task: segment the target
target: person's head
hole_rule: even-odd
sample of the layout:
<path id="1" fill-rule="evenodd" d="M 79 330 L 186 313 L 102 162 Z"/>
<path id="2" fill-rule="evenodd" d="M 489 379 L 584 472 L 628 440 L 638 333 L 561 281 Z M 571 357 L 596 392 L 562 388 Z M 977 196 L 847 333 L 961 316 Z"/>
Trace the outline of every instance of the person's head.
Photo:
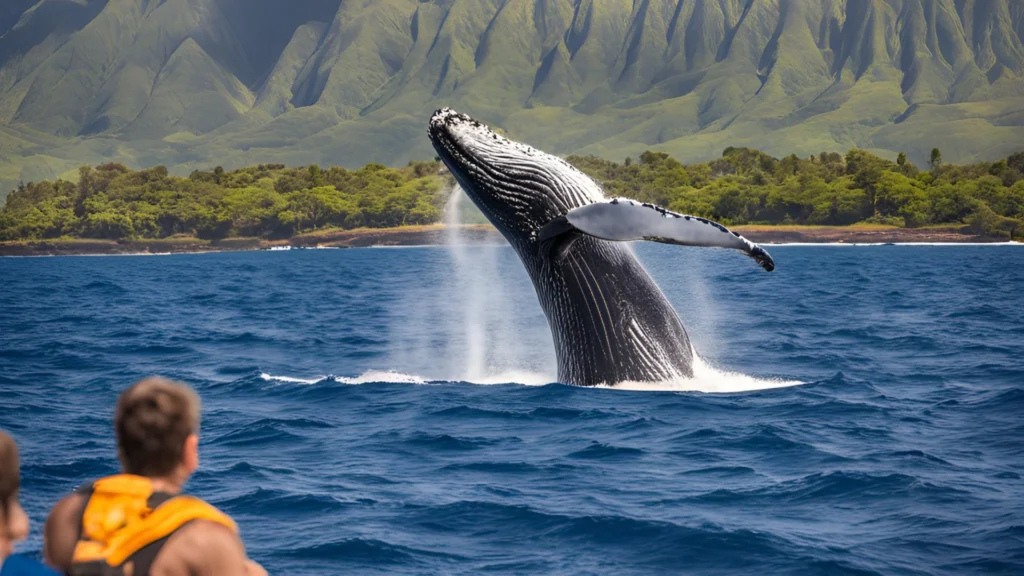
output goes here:
<path id="1" fill-rule="evenodd" d="M 18 449 L 13 439 L 6 433 L 0 430 L 0 563 L 12 553 L 14 543 L 23 540 L 27 537 L 29 528 L 28 519 L 19 502 L 20 476 L 20 465 Z"/>
<path id="2" fill-rule="evenodd" d="M 118 400 L 115 415 L 115 428 L 119 451 L 119 457 L 125 473 L 154 478 L 163 478 L 183 483 L 199 466 L 198 443 L 200 401 L 194 391 L 185 384 L 157 377 L 152 377 L 137 382 L 121 394 Z"/>

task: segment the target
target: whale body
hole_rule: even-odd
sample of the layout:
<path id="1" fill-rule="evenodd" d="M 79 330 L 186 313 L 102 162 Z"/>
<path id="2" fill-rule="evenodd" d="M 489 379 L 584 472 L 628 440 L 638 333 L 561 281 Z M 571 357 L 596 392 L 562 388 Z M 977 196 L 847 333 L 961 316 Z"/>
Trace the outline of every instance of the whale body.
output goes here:
<path id="1" fill-rule="evenodd" d="M 585 386 L 631 382 L 653 382 L 692 377 L 693 352 L 687 332 L 671 304 L 623 241 L 648 240 L 687 245 L 740 249 L 770 271 L 775 264 L 763 249 L 718 224 L 705 219 L 673 213 L 659 207 L 626 199 L 606 200 L 599 185 L 564 160 L 499 135 L 483 123 L 449 109 L 441 109 L 430 120 L 428 134 L 435 149 L 460 186 L 516 251 L 531 279 L 554 339 L 559 382 Z"/>

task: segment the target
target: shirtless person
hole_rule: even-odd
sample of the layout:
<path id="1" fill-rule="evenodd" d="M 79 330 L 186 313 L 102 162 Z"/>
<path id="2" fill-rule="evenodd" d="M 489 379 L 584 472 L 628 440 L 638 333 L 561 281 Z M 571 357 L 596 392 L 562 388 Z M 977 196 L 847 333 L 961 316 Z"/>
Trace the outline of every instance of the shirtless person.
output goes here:
<path id="1" fill-rule="evenodd" d="M 214 575 L 265 576 L 267 572 L 248 558 L 233 521 L 215 508 L 197 498 L 181 495 L 182 486 L 199 465 L 198 442 L 200 403 L 195 393 L 186 385 L 159 378 L 148 378 L 135 384 L 119 396 L 114 422 L 123 474 L 98 480 L 80 488 L 59 502 L 51 512 L 45 527 L 44 555 L 49 563 L 65 573 L 80 575 L 122 573 L 128 576 L 187 576 Z"/>

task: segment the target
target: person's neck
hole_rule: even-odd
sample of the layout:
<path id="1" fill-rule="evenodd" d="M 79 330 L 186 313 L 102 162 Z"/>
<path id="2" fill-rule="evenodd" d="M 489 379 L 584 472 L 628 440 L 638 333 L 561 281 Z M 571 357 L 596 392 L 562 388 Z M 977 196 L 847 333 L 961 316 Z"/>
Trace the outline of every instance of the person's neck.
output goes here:
<path id="1" fill-rule="evenodd" d="M 163 492 L 169 494 L 179 494 L 182 490 L 184 484 L 184 480 L 174 477 L 149 478 L 153 488 L 154 492 Z"/>

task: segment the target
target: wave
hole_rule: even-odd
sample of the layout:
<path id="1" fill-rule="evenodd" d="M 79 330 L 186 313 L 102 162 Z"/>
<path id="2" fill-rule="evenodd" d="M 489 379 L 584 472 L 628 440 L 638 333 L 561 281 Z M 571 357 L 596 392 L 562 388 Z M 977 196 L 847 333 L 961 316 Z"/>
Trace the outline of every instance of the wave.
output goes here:
<path id="1" fill-rule="evenodd" d="M 669 392 L 737 393 L 796 386 L 806 382 L 776 378 L 760 378 L 736 372 L 719 370 L 694 353 L 693 377 L 653 382 L 625 382 L 597 386 L 605 389 L 634 391 Z M 264 372 L 259 375 L 263 381 L 308 385 L 332 382 L 349 385 L 388 383 L 393 384 L 430 384 L 457 383 L 480 385 L 510 385 L 543 386 L 557 383 L 556 379 L 546 374 L 526 371 L 509 371 L 479 378 L 463 379 L 440 379 L 394 371 L 369 370 L 356 377 L 347 377 L 330 375 L 307 378 L 274 375 Z"/>
<path id="2" fill-rule="evenodd" d="M 629 458 L 639 457 L 644 455 L 645 451 L 639 448 L 615 446 L 597 442 L 593 442 L 588 446 L 580 450 L 570 453 L 567 457 L 576 459 L 603 460 Z"/>
<path id="3" fill-rule="evenodd" d="M 713 366 L 694 352 L 693 371 L 693 378 L 682 377 L 658 382 L 623 382 L 602 387 L 618 390 L 676 392 L 733 393 L 747 392 L 797 386 L 806 382 L 795 380 L 787 380 L 779 378 L 760 378 L 740 373 L 721 370 Z"/>
<path id="4" fill-rule="evenodd" d="M 265 381 L 295 384 L 312 385 L 327 381 L 350 385 L 355 385 L 379 383 L 406 384 L 430 384 L 430 381 L 419 376 L 392 371 L 386 371 L 370 370 L 357 377 L 346 377 L 330 375 L 310 378 L 300 378 L 274 375 L 266 373 L 261 373 L 260 378 Z"/>
<path id="5" fill-rule="evenodd" d="M 371 565 L 388 564 L 409 564 L 429 558 L 437 558 L 463 562 L 468 560 L 464 557 L 447 553 L 398 545 L 375 539 L 349 538 L 341 540 L 320 543 L 288 550 L 276 551 L 275 555 L 302 559 L 327 560 L 337 563 L 339 559 L 358 564 L 366 563 Z"/>
<path id="6" fill-rule="evenodd" d="M 748 504 L 758 501 L 773 505 L 782 502 L 793 503 L 809 503 L 817 505 L 832 501 L 861 502 L 876 500 L 890 500 L 911 496 L 919 500 L 942 502 L 970 497 L 970 493 L 964 490 L 934 483 L 911 475 L 896 473 L 883 474 L 841 470 L 828 473 L 817 473 L 751 490 L 740 490 L 721 488 L 689 498 L 679 499 L 674 503 L 702 503 L 741 502 Z"/>
<path id="7" fill-rule="evenodd" d="M 465 379 L 459 379 L 459 381 L 470 384 L 485 385 L 495 385 L 516 384 L 528 386 L 542 386 L 557 383 L 557 378 L 547 374 L 536 372 L 512 370 L 514 371 L 506 371 L 484 376 Z"/>
<path id="8" fill-rule="evenodd" d="M 265 373 L 261 373 L 259 377 L 265 381 L 299 384 L 305 384 L 310 385 L 318 383 L 328 379 L 328 376 L 320 376 L 308 379 L 285 376 L 278 376 Z"/>

